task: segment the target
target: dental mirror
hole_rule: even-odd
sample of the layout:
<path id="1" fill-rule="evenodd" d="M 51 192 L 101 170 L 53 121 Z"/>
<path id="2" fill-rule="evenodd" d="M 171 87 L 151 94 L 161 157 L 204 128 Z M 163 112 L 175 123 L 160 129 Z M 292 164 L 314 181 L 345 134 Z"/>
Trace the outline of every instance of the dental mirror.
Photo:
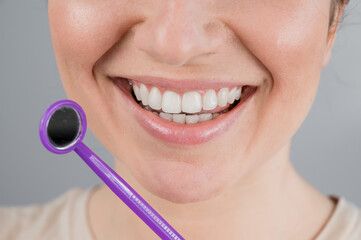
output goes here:
<path id="1" fill-rule="evenodd" d="M 61 100 L 51 105 L 45 112 L 40 121 L 39 130 L 40 138 L 45 148 L 54 153 L 59 154 L 63 154 L 68 153 L 74 150 L 83 160 L 102 180 L 116 195 L 162 239 L 169 240 L 184 240 L 184 238 L 165 220 L 127 183 L 112 169 L 96 155 L 82 142 L 87 128 L 87 123 L 85 114 L 80 105 L 73 101 L 69 100 Z"/>

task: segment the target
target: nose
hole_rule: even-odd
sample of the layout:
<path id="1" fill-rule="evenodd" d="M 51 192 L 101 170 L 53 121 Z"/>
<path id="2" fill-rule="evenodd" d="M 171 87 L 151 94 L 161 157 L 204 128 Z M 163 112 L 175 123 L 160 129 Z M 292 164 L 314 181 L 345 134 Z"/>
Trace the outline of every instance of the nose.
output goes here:
<path id="1" fill-rule="evenodd" d="M 199 5 L 203 1 L 186 0 L 165 0 L 159 11 L 140 25 L 136 30 L 134 36 L 134 42 L 136 47 L 140 50 L 150 55 L 158 61 L 168 65 L 178 66 L 183 65 L 199 56 L 217 52 L 222 43 L 222 37 L 220 33 L 215 31 L 210 26 L 214 25 L 211 18 L 207 16 L 206 8 Z"/>

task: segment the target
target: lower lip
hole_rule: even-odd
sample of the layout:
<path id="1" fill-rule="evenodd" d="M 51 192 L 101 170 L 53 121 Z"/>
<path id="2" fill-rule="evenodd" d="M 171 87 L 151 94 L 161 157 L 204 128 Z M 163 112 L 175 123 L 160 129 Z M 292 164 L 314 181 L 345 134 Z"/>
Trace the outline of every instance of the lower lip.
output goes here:
<path id="1" fill-rule="evenodd" d="M 226 113 L 221 115 L 214 119 L 199 123 L 193 124 L 181 124 L 165 120 L 151 112 L 144 109 L 134 100 L 130 91 L 124 87 L 124 79 L 114 78 L 113 82 L 120 91 L 121 95 L 125 101 L 130 111 L 135 117 L 136 121 L 147 131 L 152 135 L 168 143 L 187 145 L 194 145 L 207 142 L 215 138 L 228 130 L 237 119 L 242 116 L 242 113 L 249 103 L 255 97 L 255 91 L 242 102 L 238 103 L 233 109 Z"/>

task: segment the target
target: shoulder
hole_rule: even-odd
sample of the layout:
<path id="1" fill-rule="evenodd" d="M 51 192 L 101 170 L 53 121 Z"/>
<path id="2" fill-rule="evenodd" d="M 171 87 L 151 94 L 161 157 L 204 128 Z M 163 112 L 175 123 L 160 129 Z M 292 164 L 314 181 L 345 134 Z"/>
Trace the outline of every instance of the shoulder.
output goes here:
<path id="1" fill-rule="evenodd" d="M 74 238 L 75 235 L 79 235 L 79 230 L 84 229 L 81 234 L 89 234 L 86 216 L 86 209 L 87 201 L 92 190 L 93 189 L 87 189 L 87 190 L 74 188 L 68 191 L 54 200 L 44 205 L 37 205 L 14 207 L 0 208 L 0 239 L 12 239 L 20 240 L 25 239 L 29 240 L 36 239 L 89 239 L 91 238 Z"/>
<path id="2" fill-rule="evenodd" d="M 349 201 L 342 197 L 332 196 L 331 197 L 336 203 L 336 207 L 333 213 L 325 227 L 316 240 L 361 240 L 361 209 L 353 203 Z"/>

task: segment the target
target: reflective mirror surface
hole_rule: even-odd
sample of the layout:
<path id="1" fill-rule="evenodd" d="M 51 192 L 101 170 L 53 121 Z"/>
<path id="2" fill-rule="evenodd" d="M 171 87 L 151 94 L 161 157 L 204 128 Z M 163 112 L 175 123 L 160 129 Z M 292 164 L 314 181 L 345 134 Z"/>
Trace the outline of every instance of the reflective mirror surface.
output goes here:
<path id="1" fill-rule="evenodd" d="M 61 107 L 53 113 L 50 119 L 47 126 L 47 132 L 48 138 L 50 142 L 54 147 L 59 148 L 65 148 L 71 146 L 76 141 L 79 134 L 80 128 L 81 126 L 79 114 L 73 108 L 69 107 Z"/>

